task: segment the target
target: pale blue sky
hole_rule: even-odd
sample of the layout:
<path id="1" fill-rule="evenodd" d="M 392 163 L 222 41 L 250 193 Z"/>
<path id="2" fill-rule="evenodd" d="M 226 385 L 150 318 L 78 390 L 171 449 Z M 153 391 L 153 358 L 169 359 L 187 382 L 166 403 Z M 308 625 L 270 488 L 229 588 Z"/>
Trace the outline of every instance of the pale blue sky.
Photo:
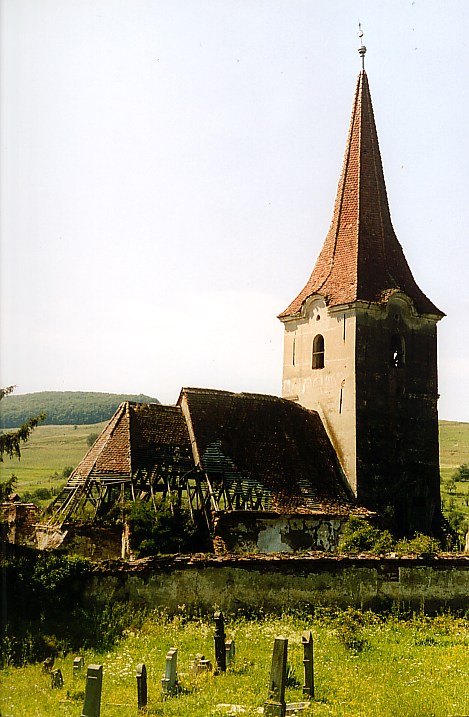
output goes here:
<path id="1" fill-rule="evenodd" d="M 448 315 L 439 325 L 440 418 L 469 421 L 469 346 L 468 313 L 469 3 L 465 0 L 230 0 L 3 0 L 1 4 L 1 385 L 17 384 L 19 393 L 43 390 L 95 390 L 152 394 L 164 402 L 174 402 L 182 384 L 279 394 L 281 387 L 283 329 L 276 317 L 304 285 L 325 237 L 331 218 L 359 65 L 357 27 L 360 19 L 365 33 L 366 60 L 394 226 L 419 286 Z"/>

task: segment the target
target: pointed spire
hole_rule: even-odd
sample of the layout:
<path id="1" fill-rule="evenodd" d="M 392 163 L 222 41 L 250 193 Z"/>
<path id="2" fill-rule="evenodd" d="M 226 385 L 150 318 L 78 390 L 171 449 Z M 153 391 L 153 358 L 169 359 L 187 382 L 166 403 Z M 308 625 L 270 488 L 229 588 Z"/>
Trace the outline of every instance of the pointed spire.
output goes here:
<path id="1" fill-rule="evenodd" d="M 440 316 L 444 315 L 425 295 L 416 284 L 394 231 L 391 220 L 370 92 L 366 72 L 362 69 L 358 77 L 342 172 L 339 183 L 331 225 L 317 261 L 309 280 L 301 292 L 278 318 L 285 318 L 299 313 L 304 301 L 314 294 L 322 295 L 329 306 L 347 304 L 357 301 L 363 301 L 382 304 L 394 293 L 402 292 L 412 299 L 419 313 Z"/>

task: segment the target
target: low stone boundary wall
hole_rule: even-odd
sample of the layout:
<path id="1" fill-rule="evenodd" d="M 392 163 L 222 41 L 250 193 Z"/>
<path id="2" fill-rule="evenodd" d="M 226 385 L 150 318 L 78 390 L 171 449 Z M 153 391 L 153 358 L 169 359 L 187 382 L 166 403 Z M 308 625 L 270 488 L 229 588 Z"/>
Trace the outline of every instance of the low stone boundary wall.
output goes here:
<path id="1" fill-rule="evenodd" d="M 281 555 L 233 556 L 192 556 L 158 557 L 127 563 L 117 561 L 97 564 L 92 578 L 86 589 L 85 599 L 100 602 L 130 601 L 137 606 L 167 609 L 170 613 L 177 612 L 184 606 L 190 610 L 212 611 L 214 606 L 226 612 L 241 610 L 252 611 L 275 611 L 294 608 L 308 608 L 320 605 L 382 610 L 394 605 L 430 613 L 447 609 L 469 610 L 469 556 L 449 554 L 432 558 L 407 557 L 403 558 L 345 557 L 321 554 L 304 556 L 288 556 Z"/>

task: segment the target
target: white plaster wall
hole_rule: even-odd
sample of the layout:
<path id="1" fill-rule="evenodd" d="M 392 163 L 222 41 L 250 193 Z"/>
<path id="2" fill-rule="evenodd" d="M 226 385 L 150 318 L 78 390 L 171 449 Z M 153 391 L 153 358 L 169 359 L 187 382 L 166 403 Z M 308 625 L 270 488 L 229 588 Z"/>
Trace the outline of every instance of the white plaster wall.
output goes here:
<path id="1" fill-rule="evenodd" d="M 301 317 L 284 321 L 284 360 L 282 390 L 282 398 L 296 401 L 306 408 L 318 411 L 322 419 L 330 439 L 336 450 L 344 472 L 352 488 L 356 494 L 356 424 L 355 417 L 356 405 L 355 382 L 355 341 L 356 323 L 355 310 L 348 307 L 336 308 L 332 311 L 328 310 L 322 297 L 316 296 L 306 300 Z M 312 349 L 314 337 L 319 333 L 324 337 L 325 347 L 325 364 L 323 369 L 312 369 Z"/>

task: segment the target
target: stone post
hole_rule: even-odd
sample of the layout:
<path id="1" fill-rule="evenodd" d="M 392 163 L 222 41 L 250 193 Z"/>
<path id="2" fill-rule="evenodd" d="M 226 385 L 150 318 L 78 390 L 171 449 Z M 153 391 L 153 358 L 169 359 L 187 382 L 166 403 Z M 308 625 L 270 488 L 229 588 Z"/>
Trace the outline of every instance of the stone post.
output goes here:
<path id="1" fill-rule="evenodd" d="M 73 676 L 75 677 L 79 675 L 83 669 L 84 667 L 84 658 L 81 656 L 79 656 L 74 658 L 73 663 Z"/>
<path id="2" fill-rule="evenodd" d="M 145 709 L 147 705 L 147 673 L 145 663 L 141 663 L 137 665 L 136 675 L 137 683 L 137 692 L 138 710 Z"/>
<path id="3" fill-rule="evenodd" d="M 51 675 L 51 688 L 54 689 L 58 689 L 62 688 L 64 684 L 63 680 L 63 676 L 62 673 L 60 669 L 55 669 L 57 670 L 52 670 Z"/>
<path id="4" fill-rule="evenodd" d="M 168 696 L 172 694 L 175 691 L 177 679 L 177 648 L 171 648 L 166 655 L 165 676 L 161 679 L 163 695 Z"/>
<path id="5" fill-rule="evenodd" d="M 102 688 L 102 665 L 88 665 L 84 704 L 81 717 L 100 717 L 101 696 Z"/>
<path id="6" fill-rule="evenodd" d="M 215 654 L 216 672 L 226 672 L 226 652 L 225 641 L 224 620 L 222 612 L 219 611 L 214 613 L 215 624 L 216 626 L 214 638 L 215 648 Z"/>
<path id="7" fill-rule="evenodd" d="M 285 690 L 288 643 L 288 639 L 281 637 L 275 639 L 273 651 L 272 662 L 267 700 L 264 705 L 264 713 L 265 717 L 285 717 L 286 713 Z"/>
<path id="8" fill-rule="evenodd" d="M 235 656 L 235 644 L 234 640 L 229 639 L 231 640 L 226 640 L 225 645 L 226 662 L 226 666 L 229 667 L 234 662 Z"/>
<path id="9" fill-rule="evenodd" d="M 303 694 L 308 696 L 314 699 L 314 671 L 313 648 L 313 639 L 310 631 L 305 631 L 302 635 L 302 640 L 304 655 L 303 661 L 304 669 L 304 677 Z"/>

